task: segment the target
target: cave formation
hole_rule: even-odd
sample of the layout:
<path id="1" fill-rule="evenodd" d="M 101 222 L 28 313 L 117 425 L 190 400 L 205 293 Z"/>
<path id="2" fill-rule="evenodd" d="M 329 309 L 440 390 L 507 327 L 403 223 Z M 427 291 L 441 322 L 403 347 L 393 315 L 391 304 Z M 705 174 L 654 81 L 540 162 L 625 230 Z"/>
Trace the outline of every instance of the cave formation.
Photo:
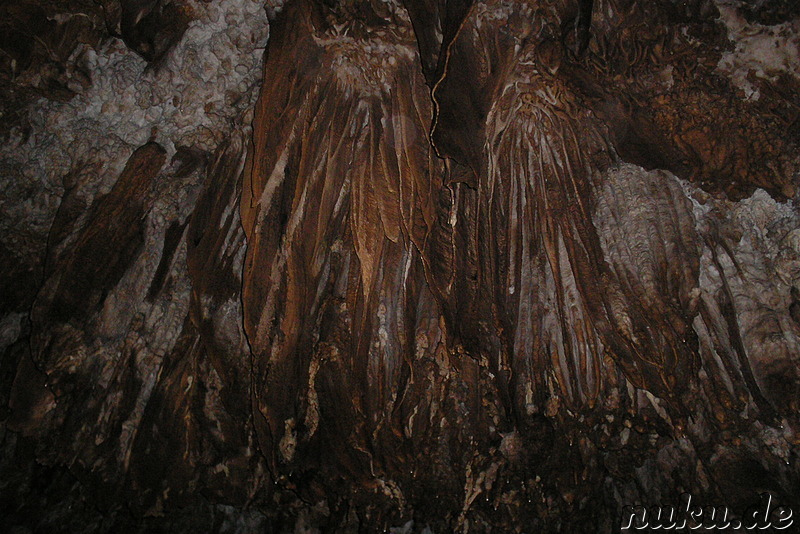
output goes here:
<path id="1" fill-rule="evenodd" d="M 0 525 L 4 532 L 430 532 L 620 532 L 626 506 L 680 503 L 683 497 L 744 512 L 764 494 L 800 514 L 800 193 L 800 5 L 790 0 L 198 0 L 10 0 L 0 5 Z"/>

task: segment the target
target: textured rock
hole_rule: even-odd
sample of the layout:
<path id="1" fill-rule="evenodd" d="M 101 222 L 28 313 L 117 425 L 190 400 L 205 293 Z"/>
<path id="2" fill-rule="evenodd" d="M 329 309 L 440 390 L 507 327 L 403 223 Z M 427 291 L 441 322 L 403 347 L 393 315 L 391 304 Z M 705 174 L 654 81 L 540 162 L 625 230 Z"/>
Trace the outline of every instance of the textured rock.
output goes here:
<path id="1" fill-rule="evenodd" d="M 790 1 L 566 1 L 293 0 L 265 5 L 250 0 L 54 2 L 4 4 L 0 60 L 1 132 L 0 167 L 0 525 L 13 532 L 371 532 L 617 532 L 625 505 L 679 503 L 681 494 L 743 512 L 764 492 L 799 510 L 800 278 L 798 12 Z"/>

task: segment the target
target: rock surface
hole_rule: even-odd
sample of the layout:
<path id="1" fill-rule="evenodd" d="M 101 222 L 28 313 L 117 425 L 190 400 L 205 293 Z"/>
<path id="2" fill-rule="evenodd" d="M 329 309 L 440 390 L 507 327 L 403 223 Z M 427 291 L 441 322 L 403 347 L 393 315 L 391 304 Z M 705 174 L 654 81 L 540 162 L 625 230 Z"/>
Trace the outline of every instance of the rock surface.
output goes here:
<path id="1" fill-rule="evenodd" d="M 287 2 L 172 0 L 13 0 L 0 7 L 0 171 L 0 523 L 8 532 L 619 532 L 624 505 L 679 503 L 682 495 L 742 512 L 767 491 L 780 503 L 800 511 L 800 192 L 800 13 L 790 1 L 484 0 L 291 0 Z"/>

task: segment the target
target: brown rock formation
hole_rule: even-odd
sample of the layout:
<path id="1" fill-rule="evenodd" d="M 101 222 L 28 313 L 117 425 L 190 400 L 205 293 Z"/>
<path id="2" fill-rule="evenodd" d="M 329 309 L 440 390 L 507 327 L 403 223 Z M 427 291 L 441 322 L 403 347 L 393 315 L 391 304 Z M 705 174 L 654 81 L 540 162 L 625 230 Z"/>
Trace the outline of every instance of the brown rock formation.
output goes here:
<path id="1" fill-rule="evenodd" d="M 742 513 L 764 493 L 799 512 L 800 214 L 797 209 L 800 130 L 800 18 L 790 2 L 586 0 L 406 0 L 293 0 L 270 8 L 269 41 L 260 67 L 261 7 L 249 1 L 52 2 L 41 5 L 10 2 L 0 44 L 3 148 L 0 253 L 0 402 L 0 523 L 17 532 L 308 532 L 618 532 L 626 505 L 680 504 L 681 494 Z"/>

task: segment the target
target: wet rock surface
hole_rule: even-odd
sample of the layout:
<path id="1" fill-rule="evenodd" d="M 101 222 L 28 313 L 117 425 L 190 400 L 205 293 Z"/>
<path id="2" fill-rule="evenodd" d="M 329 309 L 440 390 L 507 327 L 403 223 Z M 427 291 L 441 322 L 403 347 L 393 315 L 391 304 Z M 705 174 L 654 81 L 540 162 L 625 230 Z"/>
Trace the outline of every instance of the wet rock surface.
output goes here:
<path id="1" fill-rule="evenodd" d="M 0 136 L 0 524 L 9 532 L 618 532 L 624 505 L 677 503 L 687 491 L 695 501 L 743 511 L 765 493 L 799 511 L 800 213 L 797 208 L 800 171 L 800 20 L 793 3 L 780 1 L 484 0 L 200 1 L 14 2 L 0 7 Z"/>

